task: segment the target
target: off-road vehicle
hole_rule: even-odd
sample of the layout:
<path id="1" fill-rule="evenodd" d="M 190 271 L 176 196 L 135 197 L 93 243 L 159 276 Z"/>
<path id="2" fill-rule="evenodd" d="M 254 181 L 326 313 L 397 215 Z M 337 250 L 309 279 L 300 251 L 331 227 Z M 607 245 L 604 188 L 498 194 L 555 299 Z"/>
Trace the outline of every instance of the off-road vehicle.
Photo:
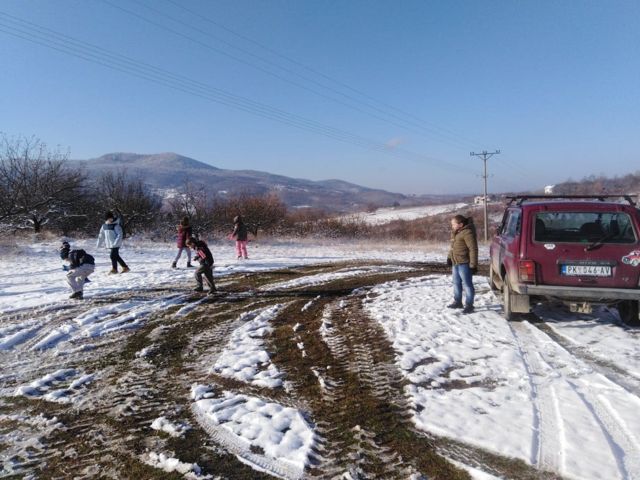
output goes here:
<path id="1" fill-rule="evenodd" d="M 509 320 L 516 319 L 520 313 L 529 312 L 532 305 L 545 301 L 560 301 L 568 305 L 572 311 L 591 312 L 594 304 L 606 304 L 617 308 L 623 321 L 630 325 L 640 325 L 639 309 L 640 291 L 640 214 L 631 195 L 605 196 L 523 196 L 507 197 L 508 203 L 501 223 L 490 247 L 490 286 L 497 291 L 502 291 L 505 317 Z"/>

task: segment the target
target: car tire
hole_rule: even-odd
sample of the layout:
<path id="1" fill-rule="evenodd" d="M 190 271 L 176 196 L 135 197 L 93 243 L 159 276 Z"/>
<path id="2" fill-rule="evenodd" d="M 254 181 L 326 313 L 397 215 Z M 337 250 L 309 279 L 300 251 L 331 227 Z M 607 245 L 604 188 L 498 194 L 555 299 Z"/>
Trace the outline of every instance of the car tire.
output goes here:
<path id="1" fill-rule="evenodd" d="M 494 280 L 494 275 L 495 275 L 492 264 L 490 266 L 489 270 L 488 283 L 490 288 L 494 293 L 499 291 L 500 290 L 497 286 Z"/>
<path id="2" fill-rule="evenodd" d="M 507 277 L 505 276 L 503 283 L 503 287 L 502 291 L 503 293 L 503 312 L 504 316 L 507 321 L 519 321 L 522 317 L 520 313 L 513 312 L 512 307 L 512 300 L 513 294 Z"/>
<path id="3" fill-rule="evenodd" d="M 620 301 L 617 308 L 621 319 L 626 325 L 635 327 L 640 326 L 640 306 L 638 301 L 630 300 Z"/>

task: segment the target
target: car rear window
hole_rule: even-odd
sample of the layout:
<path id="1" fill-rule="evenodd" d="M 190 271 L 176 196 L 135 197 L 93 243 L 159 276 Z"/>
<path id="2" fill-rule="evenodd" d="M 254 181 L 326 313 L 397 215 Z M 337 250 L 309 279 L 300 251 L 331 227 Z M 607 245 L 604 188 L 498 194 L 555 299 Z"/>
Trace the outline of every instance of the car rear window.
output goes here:
<path id="1" fill-rule="evenodd" d="M 627 213 L 615 212 L 540 212 L 535 215 L 534 234 L 534 240 L 541 242 L 562 242 L 577 243 L 590 242 L 621 244 L 637 242 L 631 217 Z"/>

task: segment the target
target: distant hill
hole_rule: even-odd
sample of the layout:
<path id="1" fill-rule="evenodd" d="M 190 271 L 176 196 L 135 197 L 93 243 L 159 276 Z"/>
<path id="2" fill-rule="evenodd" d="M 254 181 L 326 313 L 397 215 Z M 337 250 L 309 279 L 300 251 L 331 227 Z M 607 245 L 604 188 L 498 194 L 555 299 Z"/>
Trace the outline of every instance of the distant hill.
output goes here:
<path id="1" fill-rule="evenodd" d="M 314 181 L 289 177 L 251 170 L 230 170 L 217 168 L 197 160 L 172 153 L 164 153 L 147 155 L 130 153 L 110 153 L 94 159 L 86 160 L 73 160 L 69 163 L 83 166 L 90 175 L 97 176 L 104 172 L 126 169 L 129 174 L 138 176 L 152 188 L 165 193 L 183 186 L 188 182 L 209 186 L 211 193 L 223 195 L 238 192 L 249 192 L 253 194 L 277 193 L 285 204 L 291 207 L 315 207 L 340 212 L 361 210 L 373 205 L 380 207 L 398 205 L 413 205 L 428 202 L 431 198 L 410 196 L 365 187 L 339 180 Z"/>

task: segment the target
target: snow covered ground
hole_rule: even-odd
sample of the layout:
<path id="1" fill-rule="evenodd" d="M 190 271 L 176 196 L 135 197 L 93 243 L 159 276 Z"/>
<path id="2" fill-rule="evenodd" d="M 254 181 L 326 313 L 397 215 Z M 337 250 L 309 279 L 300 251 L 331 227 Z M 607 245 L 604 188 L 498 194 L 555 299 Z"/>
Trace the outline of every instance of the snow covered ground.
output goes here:
<path id="1" fill-rule="evenodd" d="M 406 382 L 404 389 L 414 426 L 425 433 L 449 439 L 573 479 L 640 479 L 640 330 L 622 327 L 615 310 L 602 309 L 593 315 L 571 314 L 556 308 L 538 307 L 535 312 L 540 322 L 507 323 L 502 317 L 499 300 L 487 289 L 485 277 L 475 277 L 477 290 L 476 313 L 465 316 L 444 307 L 451 301 L 451 281 L 448 275 L 430 274 L 381 283 L 338 301 L 337 310 L 346 309 L 350 298 L 361 298 L 366 313 L 382 327 L 395 353 L 395 366 Z M 81 359 L 112 338 L 140 330 L 154 313 L 168 311 L 174 320 L 199 312 L 205 317 L 216 313 L 203 300 L 189 300 L 193 269 L 169 268 L 175 252 L 173 245 L 129 241 L 121 253 L 133 271 L 110 276 L 107 252 L 94 250 L 91 242 L 72 242 L 96 255 L 97 268 L 85 290 L 86 302 L 70 301 L 55 242 L 38 243 L 4 251 L 0 261 L 0 359 L 0 408 L 5 408 L 10 398 L 39 399 L 61 406 L 83 407 L 87 393 L 109 374 L 89 368 Z M 329 448 L 307 399 L 288 398 L 296 388 L 288 388 L 291 366 L 278 364 L 269 340 L 289 302 L 258 305 L 236 313 L 220 326 L 220 332 L 203 332 L 194 345 L 211 333 L 214 347 L 194 369 L 199 378 L 183 398 L 191 417 L 179 409 L 153 415 L 147 428 L 178 441 L 199 425 L 214 441 L 251 468 L 285 478 L 300 478 L 316 459 L 318 448 Z M 270 294 L 380 274 L 401 276 L 411 271 L 410 262 L 444 261 L 447 245 L 429 246 L 295 242 L 251 242 L 248 261 L 235 261 L 232 244 L 212 244 L 218 284 L 235 274 L 272 271 L 302 265 L 315 266 L 348 261 L 377 262 L 317 271 L 289 280 L 274 281 L 259 290 Z M 1 476 L 12 474 L 20 466 L 16 458 L 47 447 L 42 435 L 65 428 L 56 418 L 0 412 L 0 444 L 9 446 L 7 456 L 0 453 Z M 340 355 L 336 329 L 327 334 L 333 309 L 322 309 L 322 327 L 311 332 L 302 320 L 292 319 L 291 338 L 306 360 L 319 350 L 315 342 L 325 342 Z M 150 449 L 139 458 L 146 465 L 190 478 L 212 478 L 203 466 L 168 452 Z M 311 369 L 327 396 L 340 386 L 322 360 Z M 156 342 L 136 351 L 133 362 L 148 369 L 149 378 L 154 378 L 153 360 Z M 499 478 L 489 474 L 492 470 L 453 459 L 476 479 Z M 38 436 L 3 430 L 3 423 L 31 425 Z M 313 309 L 320 296 L 302 300 L 300 315 Z M 168 289 L 154 296 L 135 296 L 136 292 L 160 287 Z M 125 292 L 134 293 L 124 301 L 102 301 Z M 162 337 L 162 324 L 149 335 L 149 341 Z M 211 380 L 211 375 L 232 383 L 223 387 Z M 72 366 L 62 364 L 66 357 L 77 359 Z M 231 386 L 246 385 L 244 392 Z M 60 312 L 71 312 L 60 321 Z"/>
<path id="2" fill-rule="evenodd" d="M 475 206 L 461 202 L 457 203 L 437 205 L 419 206 L 415 207 L 381 208 L 369 213 L 360 213 L 343 217 L 346 219 L 352 218 L 361 220 L 370 225 L 381 225 L 396 220 L 406 220 L 408 221 L 445 213 L 459 213 L 460 211 L 467 210 Z"/>
<path id="3" fill-rule="evenodd" d="M 233 242 L 219 243 L 211 242 L 209 246 L 215 259 L 214 274 L 216 278 L 239 272 L 257 272 L 304 265 L 311 265 L 352 260 L 372 260 L 418 262 L 442 260 L 448 250 L 446 245 L 425 245 L 403 246 L 361 242 L 338 243 L 332 242 L 263 242 L 255 241 L 249 243 L 249 261 L 236 260 Z M 65 279 L 58 251 L 59 244 L 51 241 L 2 250 L 0 278 L 0 314 L 26 308 L 60 305 L 71 293 Z M 95 241 L 71 241 L 72 248 L 83 248 L 96 258 L 96 271 L 90 277 L 91 282 L 85 289 L 85 296 L 114 294 L 129 291 L 184 283 L 189 285 L 193 284 L 193 269 L 187 271 L 185 253 L 181 258 L 178 269 L 169 268 L 177 251 L 173 244 L 126 241 L 119 253 L 132 269 L 128 274 L 108 275 L 111 266 L 107 249 L 95 249 Z"/>
<path id="4" fill-rule="evenodd" d="M 441 276 L 431 276 L 380 285 L 372 290 L 367 305 L 370 314 L 381 322 L 398 353 L 398 363 L 409 383 L 406 391 L 413 403 L 415 424 L 421 429 L 467 442 L 507 456 L 519 458 L 544 470 L 554 471 L 572 479 L 640 479 L 640 332 L 623 329 L 613 314 L 607 311 L 580 321 L 568 314 L 543 310 L 539 316 L 553 319 L 548 326 L 576 347 L 627 372 L 624 385 L 607 377 L 608 370 L 598 369 L 598 362 L 575 356 L 529 322 L 507 323 L 502 317 L 495 296 L 485 288 L 486 279 L 474 278 L 478 290 L 486 289 L 476 300 L 477 313 L 465 316 L 445 308 L 451 289 L 451 279 Z"/>

